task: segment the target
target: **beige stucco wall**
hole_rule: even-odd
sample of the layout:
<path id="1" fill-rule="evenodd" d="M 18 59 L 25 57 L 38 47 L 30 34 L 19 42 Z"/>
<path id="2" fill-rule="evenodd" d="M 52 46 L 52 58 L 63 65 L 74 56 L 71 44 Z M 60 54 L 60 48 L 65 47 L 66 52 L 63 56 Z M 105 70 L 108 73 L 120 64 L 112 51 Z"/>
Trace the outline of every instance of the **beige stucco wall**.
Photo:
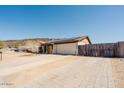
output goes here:
<path id="1" fill-rule="evenodd" d="M 60 44 L 53 45 L 53 53 L 62 54 L 78 54 L 78 50 L 77 46 L 80 45 L 90 44 L 85 42 L 84 44 L 84 41 L 79 41 L 81 42 L 74 43 Z M 118 54 L 115 56 L 119 57 L 123 57 L 124 59 L 124 42 L 118 42 L 116 46 L 117 48 L 116 54 Z M 86 39 L 85 41 L 87 41 Z M 116 44 L 116 43 L 115 42 L 115 44 Z"/>
<path id="2" fill-rule="evenodd" d="M 53 45 L 53 53 L 58 54 L 75 54 L 73 55 L 78 54 L 78 52 L 77 43 L 68 43 L 66 44 L 57 44 Z"/>
<path id="3" fill-rule="evenodd" d="M 78 45 L 82 45 L 89 44 L 89 43 L 88 39 L 84 39 L 80 41 L 79 40 Z"/>
<path id="4" fill-rule="evenodd" d="M 82 45 L 89 44 L 89 41 L 86 39 L 82 39 L 84 40 L 74 43 L 69 43 L 61 44 L 57 44 L 53 45 L 53 53 L 56 54 L 71 54 L 78 55 L 78 45 Z"/>

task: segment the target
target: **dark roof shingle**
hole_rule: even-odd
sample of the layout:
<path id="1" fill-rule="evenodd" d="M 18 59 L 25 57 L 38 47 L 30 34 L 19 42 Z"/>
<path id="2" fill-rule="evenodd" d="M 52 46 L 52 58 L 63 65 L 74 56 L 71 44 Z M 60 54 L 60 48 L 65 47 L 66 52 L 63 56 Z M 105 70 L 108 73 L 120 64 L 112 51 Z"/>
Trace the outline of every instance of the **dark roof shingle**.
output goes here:
<path id="1" fill-rule="evenodd" d="M 87 36 L 82 36 L 78 37 L 68 38 L 66 39 L 53 41 L 49 43 L 52 43 L 57 44 L 66 43 L 77 42 L 86 38 L 88 38 L 88 39 L 91 44 L 89 37 Z"/>

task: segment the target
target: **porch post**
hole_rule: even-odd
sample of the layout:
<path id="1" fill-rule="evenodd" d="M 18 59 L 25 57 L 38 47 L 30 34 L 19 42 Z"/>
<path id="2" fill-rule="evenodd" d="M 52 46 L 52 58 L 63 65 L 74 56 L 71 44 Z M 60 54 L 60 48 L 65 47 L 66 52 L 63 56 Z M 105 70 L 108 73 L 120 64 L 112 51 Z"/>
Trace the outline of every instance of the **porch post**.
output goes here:
<path id="1" fill-rule="evenodd" d="M 0 59 L 2 62 L 2 52 L 0 52 Z"/>

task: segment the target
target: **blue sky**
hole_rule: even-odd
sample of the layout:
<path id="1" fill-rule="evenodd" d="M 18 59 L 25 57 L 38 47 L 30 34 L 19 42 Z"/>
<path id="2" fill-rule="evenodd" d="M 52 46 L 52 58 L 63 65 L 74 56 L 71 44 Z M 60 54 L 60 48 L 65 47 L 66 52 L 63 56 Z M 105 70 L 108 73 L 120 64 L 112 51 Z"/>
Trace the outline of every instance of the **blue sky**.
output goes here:
<path id="1" fill-rule="evenodd" d="M 84 35 L 88 35 L 93 43 L 103 43 L 112 42 L 123 41 L 124 39 L 124 6 L 0 6 L 0 40 L 16 39 L 33 38 L 64 38 L 80 36 Z"/>

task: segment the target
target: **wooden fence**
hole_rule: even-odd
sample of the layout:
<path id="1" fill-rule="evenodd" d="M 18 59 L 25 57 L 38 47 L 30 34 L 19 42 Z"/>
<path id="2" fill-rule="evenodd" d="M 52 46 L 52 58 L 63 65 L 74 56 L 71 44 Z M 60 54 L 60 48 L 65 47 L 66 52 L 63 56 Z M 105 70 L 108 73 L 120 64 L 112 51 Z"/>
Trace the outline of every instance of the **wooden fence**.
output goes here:
<path id="1" fill-rule="evenodd" d="M 124 52 L 124 49 L 122 50 L 122 48 L 121 48 L 121 50 L 120 50 L 120 46 L 119 45 L 122 45 L 121 43 L 90 44 L 90 45 L 80 45 L 78 46 L 78 54 L 83 56 L 95 56 L 95 57 L 123 57 L 124 55 L 120 55 L 120 51 L 122 52 L 123 51 Z M 124 43 L 123 46 L 121 46 L 121 47 L 124 47 Z"/>

